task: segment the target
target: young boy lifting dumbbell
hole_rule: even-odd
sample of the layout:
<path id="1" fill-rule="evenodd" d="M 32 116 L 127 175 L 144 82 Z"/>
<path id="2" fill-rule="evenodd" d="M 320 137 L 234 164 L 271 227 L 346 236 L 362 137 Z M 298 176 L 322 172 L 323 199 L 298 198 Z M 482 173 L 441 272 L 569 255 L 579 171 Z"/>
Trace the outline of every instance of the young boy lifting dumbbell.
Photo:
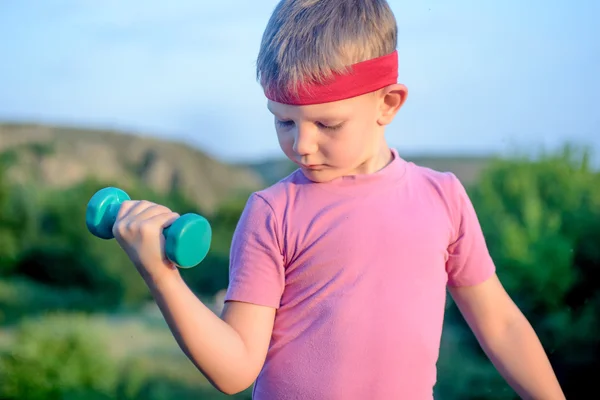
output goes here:
<path id="1" fill-rule="evenodd" d="M 182 350 L 218 390 L 232 395 L 254 385 L 253 398 L 274 400 L 295 399 L 411 399 L 432 399 L 447 288 L 490 359 L 514 389 L 522 398 L 552 400 L 565 398 L 534 330 L 499 283 L 475 211 L 462 185 L 453 174 L 437 172 L 408 162 L 386 144 L 384 132 L 407 99 L 407 88 L 398 82 L 397 21 L 385 0 L 283 0 L 278 3 L 265 30 L 258 57 L 257 73 L 274 119 L 277 138 L 285 155 L 299 166 L 297 170 L 279 182 L 250 196 L 233 237 L 230 261 L 230 280 L 222 316 L 216 315 L 191 292 L 174 265 L 165 258 L 161 231 L 179 216 L 163 206 L 145 201 L 126 201 L 120 209 L 112 232 L 147 284 Z"/>

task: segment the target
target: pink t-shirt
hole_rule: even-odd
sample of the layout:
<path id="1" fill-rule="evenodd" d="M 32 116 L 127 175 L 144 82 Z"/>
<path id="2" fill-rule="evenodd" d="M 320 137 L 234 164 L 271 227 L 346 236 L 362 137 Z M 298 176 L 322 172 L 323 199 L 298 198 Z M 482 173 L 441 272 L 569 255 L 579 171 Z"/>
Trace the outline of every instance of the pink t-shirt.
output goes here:
<path id="1" fill-rule="evenodd" d="M 297 400 L 432 399 L 445 305 L 447 285 L 462 286 L 480 284 L 495 272 L 476 214 L 462 185 L 453 174 L 437 172 L 405 161 L 393 149 L 394 160 L 378 173 L 340 178 L 328 183 L 312 183 L 298 170 L 273 186 L 251 195 L 235 232 L 231 251 L 230 282 L 225 301 L 240 301 L 278 308 L 273 333 L 265 364 L 254 386 L 253 398 L 259 400 Z"/>

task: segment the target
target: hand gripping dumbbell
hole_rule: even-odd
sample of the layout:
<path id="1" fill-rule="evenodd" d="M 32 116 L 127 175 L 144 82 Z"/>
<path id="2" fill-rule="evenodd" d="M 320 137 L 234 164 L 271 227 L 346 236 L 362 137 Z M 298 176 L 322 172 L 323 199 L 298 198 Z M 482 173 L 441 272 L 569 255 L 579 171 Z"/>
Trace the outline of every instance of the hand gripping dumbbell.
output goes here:
<path id="1" fill-rule="evenodd" d="M 184 268 L 190 268 L 200 263 L 206 256 L 210 247 L 212 236 L 211 226 L 205 218 L 197 214 L 189 213 L 181 216 L 162 232 L 165 238 L 165 252 L 168 259 L 179 267 Z M 127 193 L 120 189 L 112 187 L 107 187 L 94 194 L 87 205 L 86 214 L 86 224 L 89 231 L 94 235 L 103 239 L 114 239 L 112 230 L 122 203 L 131 199 Z"/>

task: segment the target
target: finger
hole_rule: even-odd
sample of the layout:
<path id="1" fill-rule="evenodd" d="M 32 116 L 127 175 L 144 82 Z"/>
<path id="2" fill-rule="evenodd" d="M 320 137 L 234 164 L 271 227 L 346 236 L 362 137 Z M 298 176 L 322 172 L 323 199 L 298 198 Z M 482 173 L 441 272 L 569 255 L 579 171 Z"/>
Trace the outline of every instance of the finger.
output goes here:
<path id="1" fill-rule="evenodd" d="M 117 238 L 122 237 L 127 229 L 130 228 L 130 223 L 128 219 L 131 215 L 133 210 L 138 206 L 140 202 L 132 200 L 128 200 L 121 203 L 115 222 L 112 229 L 113 235 Z"/>
<path id="2" fill-rule="evenodd" d="M 136 205 L 131 209 L 126 217 L 121 224 L 124 231 L 132 233 L 139 231 L 143 234 L 147 234 L 161 227 L 160 226 L 156 227 L 153 218 L 162 214 L 171 214 L 172 212 L 166 207 L 156 204 L 146 202 L 147 204 Z"/>
<path id="3" fill-rule="evenodd" d="M 119 211 L 117 214 L 117 220 L 121 220 L 125 217 L 127 216 L 130 211 L 137 203 L 137 201 L 129 200 L 122 202 L 119 207 Z"/>
<path id="4" fill-rule="evenodd" d="M 165 249 L 166 237 L 162 234 L 163 230 L 173 224 L 180 216 L 178 213 L 170 212 L 171 213 L 160 214 L 150 219 L 151 223 L 160 226 L 161 235 L 160 236 L 161 248 Z M 177 270 L 177 267 L 176 263 L 168 259 L 166 252 L 163 250 L 161 256 L 163 261 L 169 268 L 173 270 Z"/>
<path id="5" fill-rule="evenodd" d="M 181 216 L 177 213 L 169 211 L 169 212 L 160 213 L 153 216 L 144 221 L 144 223 L 147 223 L 153 226 L 160 227 L 158 228 L 164 229 L 168 227 Z"/>
<path id="6" fill-rule="evenodd" d="M 130 215 L 132 210 L 133 210 L 139 205 L 140 201 L 134 200 L 128 200 L 121 203 L 119 211 L 117 215 L 117 221 L 122 220 L 126 218 Z"/>
<path id="7" fill-rule="evenodd" d="M 180 216 L 176 213 L 172 212 L 167 212 L 163 213 L 160 213 L 142 221 L 139 226 L 140 232 L 143 236 L 156 234 L 156 232 L 162 233 L 164 229 L 172 224 Z M 161 234 L 161 241 L 164 239 Z"/>
<path id="8" fill-rule="evenodd" d="M 174 213 L 170 209 L 162 205 L 150 203 L 152 204 L 146 208 L 139 208 L 139 212 L 134 214 L 135 211 L 131 213 L 131 219 L 137 221 L 142 222 L 150 219 L 161 214 L 169 214 Z"/>
<path id="9" fill-rule="evenodd" d="M 126 220 L 137 219 L 136 216 L 143 212 L 145 210 L 156 205 L 157 204 L 144 200 L 139 201 L 127 201 L 123 203 L 120 212 L 119 218 L 122 220 Z"/>
<path id="10" fill-rule="evenodd" d="M 167 208 L 148 201 L 141 201 L 127 201 L 122 203 L 116 222 L 113 227 L 113 235 L 123 237 L 127 231 L 131 233 L 137 231 L 141 222 L 159 213 L 162 210 L 171 212 Z"/>

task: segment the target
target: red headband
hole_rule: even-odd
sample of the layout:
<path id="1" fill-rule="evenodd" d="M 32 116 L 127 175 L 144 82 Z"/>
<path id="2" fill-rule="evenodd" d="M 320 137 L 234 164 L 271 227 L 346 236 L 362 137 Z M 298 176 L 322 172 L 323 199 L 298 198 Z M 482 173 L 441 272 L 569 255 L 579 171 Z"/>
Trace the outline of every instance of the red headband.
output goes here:
<path id="1" fill-rule="evenodd" d="M 265 91 L 266 98 L 276 102 L 293 105 L 304 105 L 326 103 L 350 98 L 375 91 L 389 85 L 397 83 L 398 75 L 398 63 L 397 50 L 387 55 L 351 65 L 347 74 L 335 74 L 326 84 L 306 84 L 299 87 L 296 95 L 289 93 L 283 93 L 279 91 Z"/>

